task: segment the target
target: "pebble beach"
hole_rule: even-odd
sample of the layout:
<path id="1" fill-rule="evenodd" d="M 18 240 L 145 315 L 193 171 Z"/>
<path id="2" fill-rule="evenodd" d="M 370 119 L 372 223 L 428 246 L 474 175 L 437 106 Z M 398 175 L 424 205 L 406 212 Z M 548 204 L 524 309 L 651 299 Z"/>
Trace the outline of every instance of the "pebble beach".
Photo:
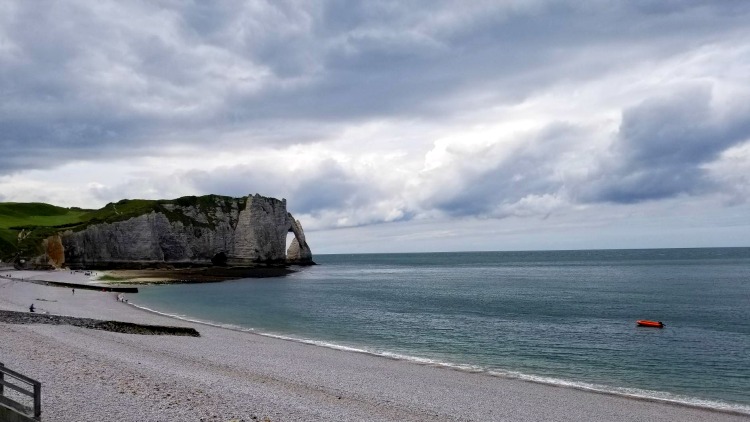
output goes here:
<path id="1" fill-rule="evenodd" d="M 93 284 L 89 276 L 68 271 L 32 272 L 2 270 L 0 280 L 0 310 L 25 312 L 33 302 L 37 313 L 137 323 L 195 328 L 201 337 L 127 334 L 67 325 L 15 324 L 0 321 L 0 363 L 42 382 L 42 421 L 469 421 L 748 421 L 750 416 L 559 387 L 333 349 L 175 319 L 142 310 L 118 300 L 118 293 L 56 287 L 30 283 L 28 279 Z"/>

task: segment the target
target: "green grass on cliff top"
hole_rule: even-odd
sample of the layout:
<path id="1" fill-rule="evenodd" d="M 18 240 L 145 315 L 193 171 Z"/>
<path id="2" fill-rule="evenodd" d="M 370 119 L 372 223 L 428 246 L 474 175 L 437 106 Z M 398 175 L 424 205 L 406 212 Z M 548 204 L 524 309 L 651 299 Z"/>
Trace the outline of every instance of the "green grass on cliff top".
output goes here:
<path id="1" fill-rule="evenodd" d="M 74 208 L 72 209 L 59 207 L 42 203 L 0 203 L 0 229 L 7 229 L 11 227 L 22 226 L 53 226 L 81 222 L 91 211 Z"/>
<path id="2" fill-rule="evenodd" d="M 122 200 L 116 203 L 111 203 L 98 210 L 87 210 L 79 208 L 65 208 L 43 203 L 0 203 L 0 259 L 7 261 L 19 254 L 23 256 L 34 256 L 40 253 L 42 239 L 63 230 L 80 230 L 92 224 L 122 221 L 155 211 L 164 213 L 171 220 L 178 220 L 184 223 L 196 224 L 179 213 L 167 210 L 163 205 L 172 204 L 183 206 L 196 206 L 202 209 L 219 206 L 229 207 L 234 198 L 225 196 L 207 195 L 198 197 L 191 196 L 170 200 Z M 23 241 L 18 242 L 18 235 L 23 231 L 28 235 Z"/>
<path id="3" fill-rule="evenodd" d="M 41 239 L 49 234 L 49 228 L 60 226 L 81 224 L 91 211 L 77 208 L 64 208 L 42 203 L 0 203 L 0 259 L 9 260 L 19 252 L 31 252 L 41 246 Z M 28 239 L 21 242 L 18 241 L 18 235 L 24 229 L 31 232 Z"/>

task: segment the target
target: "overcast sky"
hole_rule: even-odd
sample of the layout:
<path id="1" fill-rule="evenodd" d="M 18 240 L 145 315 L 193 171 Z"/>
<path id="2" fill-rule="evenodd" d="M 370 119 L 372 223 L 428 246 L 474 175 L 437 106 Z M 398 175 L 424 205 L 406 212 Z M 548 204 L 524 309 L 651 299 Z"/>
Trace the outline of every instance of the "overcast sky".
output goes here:
<path id="1" fill-rule="evenodd" d="M 287 200 L 290 211 L 301 221 L 314 253 L 414 251 L 750 246 L 750 2 L 697 0 L 295 1 L 47 1 L 0 1 L 0 201 L 39 202 L 94 208 L 125 198 L 170 198 L 211 193 L 236 196 L 258 193 Z"/>

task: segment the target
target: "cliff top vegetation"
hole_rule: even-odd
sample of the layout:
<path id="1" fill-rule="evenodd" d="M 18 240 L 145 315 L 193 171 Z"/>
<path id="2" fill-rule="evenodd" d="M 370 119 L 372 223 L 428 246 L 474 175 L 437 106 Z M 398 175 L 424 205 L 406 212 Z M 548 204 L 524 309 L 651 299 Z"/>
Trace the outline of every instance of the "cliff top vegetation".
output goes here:
<path id="1" fill-rule="evenodd" d="M 227 211 L 238 198 L 216 195 L 206 195 L 204 196 L 188 196 L 170 200 L 124 199 L 115 203 L 110 203 L 97 210 L 84 209 L 76 207 L 66 208 L 43 203 L 28 203 L 0 202 L 0 259 L 5 262 L 11 261 L 20 256 L 35 255 L 40 249 L 44 238 L 64 230 L 82 230 L 91 225 L 121 221 L 152 212 L 164 213 L 171 221 L 181 221 L 185 224 L 212 224 L 211 218 L 207 223 L 199 223 L 176 210 L 174 206 L 181 207 L 194 207 L 210 217 L 209 210 L 219 207 Z M 246 205 L 245 198 L 239 198 L 240 211 Z"/>

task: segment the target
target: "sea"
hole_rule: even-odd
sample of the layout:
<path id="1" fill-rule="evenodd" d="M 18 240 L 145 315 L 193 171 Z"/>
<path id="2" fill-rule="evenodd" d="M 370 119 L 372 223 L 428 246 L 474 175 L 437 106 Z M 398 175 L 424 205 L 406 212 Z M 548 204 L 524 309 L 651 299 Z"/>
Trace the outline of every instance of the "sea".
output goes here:
<path id="1" fill-rule="evenodd" d="M 750 414 L 750 248 L 670 249 L 368 254 L 315 255 L 316 266 L 302 267 L 287 277 L 236 280 L 218 283 L 147 286 L 128 298 L 134 305 L 174 317 L 328 347 L 509 378 Z M 638 319 L 663 321 L 663 329 L 635 326 Z"/>

